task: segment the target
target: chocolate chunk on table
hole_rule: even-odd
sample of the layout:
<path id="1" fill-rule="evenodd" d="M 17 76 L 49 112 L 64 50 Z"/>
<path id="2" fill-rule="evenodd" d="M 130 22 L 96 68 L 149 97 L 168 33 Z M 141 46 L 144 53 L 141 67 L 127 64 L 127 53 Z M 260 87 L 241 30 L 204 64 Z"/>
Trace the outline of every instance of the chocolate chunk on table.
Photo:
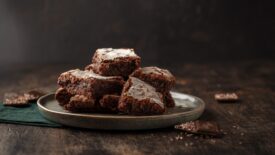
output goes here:
<path id="1" fill-rule="evenodd" d="M 28 99 L 24 94 L 12 93 L 5 93 L 4 96 L 4 103 L 2 103 L 6 106 L 10 106 L 21 107 L 28 106 L 29 104 Z"/>
<path id="2" fill-rule="evenodd" d="M 222 133 L 217 123 L 208 121 L 202 121 L 198 120 L 196 121 L 192 121 L 185 123 L 177 125 L 175 125 L 175 129 L 178 129 L 184 131 L 188 133 L 197 134 L 207 135 L 215 137 L 219 137 L 222 136 Z"/>
<path id="3" fill-rule="evenodd" d="M 24 95 L 28 101 L 29 102 L 33 102 L 37 101 L 40 97 L 46 94 L 46 93 L 39 90 L 32 90 L 26 93 L 24 93 Z"/>
<path id="4" fill-rule="evenodd" d="M 235 93 L 219 93 L 215 94 L 215 100 L 217 100 L 219 102 L 235 102 L 239 100 L 239 98 L 237 94 Z"/>

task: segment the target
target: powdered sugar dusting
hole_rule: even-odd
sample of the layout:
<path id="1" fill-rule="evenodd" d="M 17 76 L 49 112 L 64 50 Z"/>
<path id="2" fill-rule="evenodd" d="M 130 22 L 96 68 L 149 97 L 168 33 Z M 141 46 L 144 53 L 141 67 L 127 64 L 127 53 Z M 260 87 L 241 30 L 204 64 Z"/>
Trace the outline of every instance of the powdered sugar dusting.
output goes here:
<path id="1" fill-rule="evenodd" d="M 100 48 L 102 49 L 97 49 L 96 53 L 100 56 L 101 60 L 112 60 L 116 58 L 125 57 L 137 57 L 137 56 L 134 51 L 133 49 L 126 49 L 120 48 L 122 49 L 105 48 Z"/>
<path id="2" fill-rule="evenodd" d="M 63 73 L 64 74 L 70 73 L 71 75 L 81 78 L 85 79 L 86 78 L 93 78 L 102 79 L 106 79 L 115 78 L 110 76 L 108 77 L 102 76 L 95 73 L 91 71 L 85 70 L 85 71 L 77 69 L 73 69 L 75 70 L 71 70 L 67 72 Z"/>

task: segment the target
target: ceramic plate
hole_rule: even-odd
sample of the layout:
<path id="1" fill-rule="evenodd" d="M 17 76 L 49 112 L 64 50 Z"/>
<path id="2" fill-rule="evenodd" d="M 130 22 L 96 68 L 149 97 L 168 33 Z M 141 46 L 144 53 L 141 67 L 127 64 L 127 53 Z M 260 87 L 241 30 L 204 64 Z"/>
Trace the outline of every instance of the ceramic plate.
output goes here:
<path id="1" fill-rule="evenodd" d="M 200 117 L 203 112 L 205 107 L 205 103 L 201 99 L 197 97 L 185 94 L 176 92 L 171 92 L 172 95 L 177 105 L 173 108 L 169 108 L 165 113 L 161 115 L 145 116 L 136 116 L 116 114 L 108 114 L 86 113 L 73 113 L 63 109 L 54 98 L 54 94 L 49 94 L 42 97 L 38 100 L 38 105 L 40 113 L 46 118 L 54 122 L 62 124 L 68 126 L 84 128 L 95 129 L 121 130 L 134 130 L 151 129 L 168 127 L 180 123 L 194 120 Z"/>

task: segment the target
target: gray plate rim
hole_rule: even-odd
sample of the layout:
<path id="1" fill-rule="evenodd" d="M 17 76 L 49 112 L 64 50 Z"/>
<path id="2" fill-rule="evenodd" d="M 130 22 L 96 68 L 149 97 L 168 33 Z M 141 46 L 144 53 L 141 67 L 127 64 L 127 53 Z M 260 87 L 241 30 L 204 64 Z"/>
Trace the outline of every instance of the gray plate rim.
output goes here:
<path id="1" fill-rule="evenodd" d="M 44 106 L 43 105 L 43 100 L 46 100 L 52 96 L 54 96 L 54 93 L 50 93 L 43 96 L 38 99 L 37 103 L 39 108 L 43 109 L 44 111 L 56 114 L 73 116 L 82 117 L 87 118 L 87 117 L 91 118 L 102 119 L 142 119 L 158 119 L 161 117 L 166 117 L 164 118 L 170 117 L 174 117 L 182 115 L 190 115 L 194 113 L 199 113 L 204 111 L 205 106 L 205 102 L 201 99 L 195 96 L 187 94 L 176 92 L 171 91 L 171 93 L 176 93 L 186 95 L 196 99 L 197 100 L 201 103 L 200 105 L 195 108 L 189 111 L 172 113 L 171 114 L 153 115 L 142 116 L 130 115 L 121 115 L 111 114 L 109 115 L 97 113 L 74 113 L 66 112 L 56 111 L 49 109 Z"/>

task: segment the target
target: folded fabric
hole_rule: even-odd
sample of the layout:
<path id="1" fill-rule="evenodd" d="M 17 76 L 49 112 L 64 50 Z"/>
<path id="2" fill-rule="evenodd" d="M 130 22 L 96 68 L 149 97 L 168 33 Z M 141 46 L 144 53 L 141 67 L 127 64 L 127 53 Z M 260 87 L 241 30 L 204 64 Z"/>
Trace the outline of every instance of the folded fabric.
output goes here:
<path id="1" fill-rule="evenodd" d="M 0 122 L 7 123 L 19 124 L 28 125 L 38 126 L 57 127 L 61 127 L 62 125 L 52 122 L 46 119 L 40 114 L 38 109 L 37 104 L 33 103 L 30 106 L 26 107 L 16 107 L 4 106 L 1 102 L 0 104 Z"/>

